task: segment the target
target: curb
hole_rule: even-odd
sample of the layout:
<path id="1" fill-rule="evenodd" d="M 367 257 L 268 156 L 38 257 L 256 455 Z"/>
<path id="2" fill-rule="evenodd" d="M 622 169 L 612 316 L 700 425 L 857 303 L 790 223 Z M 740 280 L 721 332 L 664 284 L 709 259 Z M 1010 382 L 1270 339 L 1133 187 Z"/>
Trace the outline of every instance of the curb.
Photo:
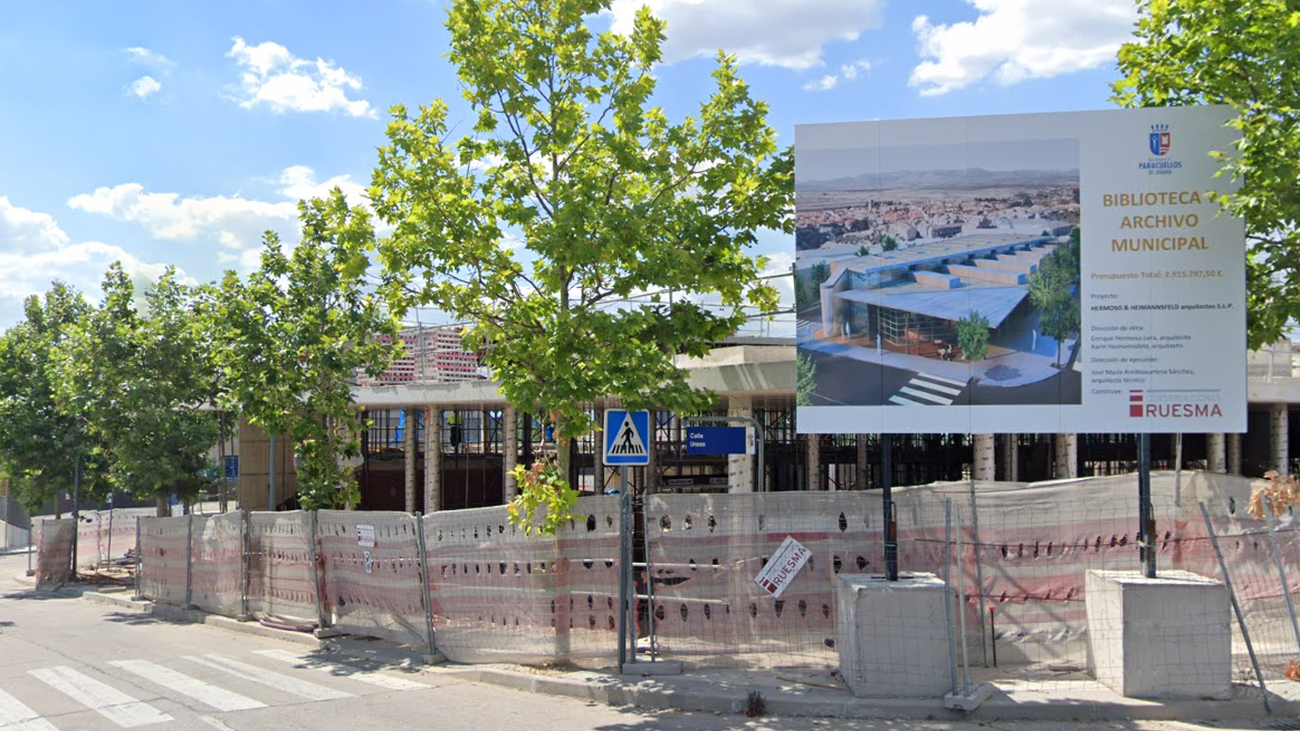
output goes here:
<path id="1" fill-rule="evenodd" d="M 762 694 L 767 715 L 863 719 L 970 720 L 1087 721 L 1156 720 L 1180 722 L 1263 719 L 1300 715 L 1300 702 L 1272 695 L 1273 716 L 1266 715 L 1258 689 L 1237 687 L 1234 698 L 1224 701 L 1155 701 L 1049 697 L 1035 698 L 1017 697 L 999 689 L 976 710 L 968 712 L 943 707 L 943 699 L 857 698 L 845 691 L 792 688 L 764 675 L 758 683 L 739 678 L 720 681 L 697 675 L 633 677 L 598 671 L 574 671 L 565 675 L 546 675 L 505 668 L 450 664 L 428 669 L 429 674 L 522 691 L 570 698 L 616 706 L 731 714 L 744 713 L 752 690 Z M 207 625 L 228 631 L 279 640 L 352 658 L 394 665 L 427 666 L 445 662 L 445 657 L 381 642 L 352 640 L 348 635 L 322 639 L 310 634 L 279 629 L 205 612 L 132 599 L 124 592 L 75 591 L 62 586 L 48 593 L 120 608 L 168 620 Z"/>
<path id="2" fill-rule="evenodd" d="M 751 689 L 762 693 L 767 715 L 863 719 L 965 720 L 1084 721 L 1156 720 L 1182 722 L 1279 718 L 1300 713 L 1300 703 L 1273 696 L 1273 715 L 1265 713 L 1260 697 L 1238 697 L 1225 701 L 1176 701 L 1164 703 L 1129 699 L 1119 702 L 1057 699 L 1039 702 L 1017 700 L 1000 691 L 973 712 L 944 708 L 942 699 L 858 698 L 847 693 L 819 698 L 762 684 L 720 689 L 711 681 L 686 677 L 670 688 L 652 679 L 623 683 L 615 676 L 592 673 L 580 678 L 549 677 L 495 668 L 450 668 L 436 672 L 471 681 L 522 691 L 561 696 L 619 706 L 631 706 L 650 709 L 739 714 L 746 710 Z"/>
<path id="3" fill-rule="evenodd" d="M 168 620 L 207 625 L 235 632 L 285 641 L 310 647 L 317 650 L 325 648 L 325 642 L 307 633 L 302 633 L 268 627 L 254 621 L 244 622 L 192 608 L 188 609 L 155 603 L 149 600 L 137 600 L 120 594 L 89 591 L 78 594 L 62 590 L 54 592 L 66 596 L 77 596 L 93 603 L 117 607 Z"/>

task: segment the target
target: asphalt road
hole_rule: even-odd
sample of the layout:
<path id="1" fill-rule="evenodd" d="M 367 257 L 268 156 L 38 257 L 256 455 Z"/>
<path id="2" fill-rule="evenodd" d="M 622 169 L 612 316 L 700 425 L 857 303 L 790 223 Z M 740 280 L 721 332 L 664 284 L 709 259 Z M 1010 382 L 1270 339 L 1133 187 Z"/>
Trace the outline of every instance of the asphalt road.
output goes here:
<path id="1" fill-rule="evenodd" d="M 641 711 L 478 684 L 450 677 L 446 669 L 387 666 L 362 670 L 341 656 L 313 652 L 304 646 L 210 627 L 171 622 L 82 600 L 34 592 L 17 581 L 27 563 L 24 555 L 0 555 L 0 731 L 67 731 L 136 728 L 253 731 L 331 730 L 370 731 L 417 729 L 504 731 L 550 728 L 568 731 L 702 731 L 718 729 L 763 729 L 874 731 L 975 731 L 994 724 L 885 720 L 859 721 L 768 717 L 752 719 L 739 715 Z M 1114 728 L 1168 730 L 1200 727 L 1166 723 L 1081 724 L 1067 723 L 996 723 L 998 731 L 1103 731 Z"/>

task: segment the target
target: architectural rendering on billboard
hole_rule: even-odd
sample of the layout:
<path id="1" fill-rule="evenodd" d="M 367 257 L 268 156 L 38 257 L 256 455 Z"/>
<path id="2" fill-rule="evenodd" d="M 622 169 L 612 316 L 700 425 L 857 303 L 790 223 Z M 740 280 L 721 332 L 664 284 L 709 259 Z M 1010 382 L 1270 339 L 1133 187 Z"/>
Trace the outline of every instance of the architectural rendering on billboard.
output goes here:
<path id="1" fill-rule="evenodd" d="M 1221 213 L 1215 196 L 1232 183 L 1218 177 L 1215 153 L 1230 154 L 1236 133 L 1226 125 L 1228 109 L 1197 107 L 807 125 L 796 127 L 796 288 L 800 377 L 798 427 L 802 433 L 1177 432 L 1244 432 L 1246 424 L 1245 251 L 1242 222 Z"/>

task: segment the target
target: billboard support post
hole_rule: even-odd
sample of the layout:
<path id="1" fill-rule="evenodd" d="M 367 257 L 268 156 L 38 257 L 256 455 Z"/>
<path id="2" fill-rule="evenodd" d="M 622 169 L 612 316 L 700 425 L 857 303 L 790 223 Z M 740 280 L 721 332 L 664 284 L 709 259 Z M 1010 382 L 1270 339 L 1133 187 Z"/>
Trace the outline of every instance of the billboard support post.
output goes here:
<path id="1" fill-rule="evenodd" d="M 886 577 L 888 581 L 897 581 L 899 577 L 897 546 L 897 527 L 893 509 L 892 492 L 892 434 L 881 434 L 881 476 L 884 531 L 884 552 L 886 568 Z"/>
<path id="2" fill-rule="evenodd" d="M 1156 529 L 1151 493 L 1151 473 L 1150 434 L 1144 433 L 1139 435 L 1139 478 L 1138 482 L 1139 492 L 1139 538 L 1140 552 L 1144 573 L 1147 578 L 1156 578 Z"/>

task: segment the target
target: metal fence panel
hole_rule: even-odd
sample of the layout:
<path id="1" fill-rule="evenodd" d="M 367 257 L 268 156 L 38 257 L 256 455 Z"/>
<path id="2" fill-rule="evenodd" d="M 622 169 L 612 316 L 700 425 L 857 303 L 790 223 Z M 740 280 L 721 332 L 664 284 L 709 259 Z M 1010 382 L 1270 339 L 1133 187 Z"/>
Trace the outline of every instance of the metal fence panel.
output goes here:
<path id="1" fill-rule="evenodd" d="M 35 568 L 37 588 L 43 588 L 57 586 L 68 582 L 71 577 L 71 557 L 72 541 L 76 526 L 72 519 L 55 520 L 45 519 L 36 522 L 37 552 Z"/>
<path id="2" fill-rule="evenodd" d="M 141 595 L 157 602 L 180 606 L 186 602 L 187 546 L 189 531 L 189 517 L 146 517 L 140 519 L 141 561 L 140 587 Z"/>
<path id="3" fill-rule="evenodd" d="M 419 553 L 416 518 L 408 513 L 340 511 L 319 511 L 317 518 L 317 537 L 319 542 L 327 613 L 332 627 L 346 633 L 378 637 L 403 644 L 427 644 L 428 640 L 420 579 Z"/>
<path id="4" fill-rule="evenodd" d="M 314 626 L 317 622 L 317 588 L 311 560 L 309 514 L 304 511 L 252 513 L 249 519 L 249 612 L 282 619 L 299 625 Z"/>
<path id="5" fill-rule="evenodd" d="M 243 559 L 242 517 L 238 512 L 212 516 L 193 516 L 192 540 L 191 601 L 199 609 L 227 616 L 239 614 L 242 589 L 241 563 Z"/>
<path id="6" fill-rule="evenodd" d="M 156 514 L 153 508 L 124 508 L 111 510 L 83 510 L 80 514 L 81 522 L 78 526 L 78 561 L 81 567 L 101 566 L 116 560 L 125 558 L 135 545 L 135 522 L 137 517 L 147 517 Z"/>
<path id="7" fill-rule="evenodd" d="M 434 513 L 425 517 L 427 558 L 437 649 L 457 662 L 605 662 L 614 656 L 616 649 L 614 598 L 617 594 L 617 497 L 585 497 L 573 512 L 579 517 L 553 537 L 528 534 L 512 524 L 504 507 Z"/>

